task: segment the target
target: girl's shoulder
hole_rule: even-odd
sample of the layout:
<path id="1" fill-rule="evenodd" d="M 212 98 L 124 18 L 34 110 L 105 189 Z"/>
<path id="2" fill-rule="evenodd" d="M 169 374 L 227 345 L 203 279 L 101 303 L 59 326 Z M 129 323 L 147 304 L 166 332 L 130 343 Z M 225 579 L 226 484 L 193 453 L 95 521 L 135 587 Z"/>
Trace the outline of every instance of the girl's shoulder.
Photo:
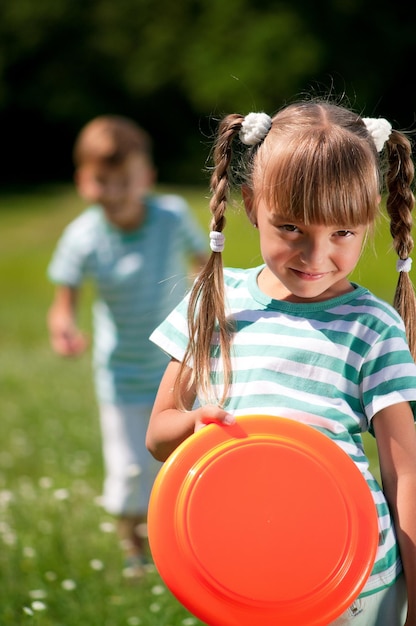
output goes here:
<path id="1" fill-rule="evenodd" d="M 383 319 L 388 323 L 401 323 L 402 320 L 399 314 L 393 306 L 367 289 L 355 284 L 357 297 L 353 301 L 358 308 L 362 310 L 363 314 L 371 315 Z"/>
<path id="2" fill-rule="evenodd" d="M 234 268 L 228 267 L 224 268 L 224 282 L 226 286 L 232 286 L 245 285 L 250 282 L 251 279 L 258 274 L 263 266 L 258 267 L 245 269 L 243 268 Z"/>

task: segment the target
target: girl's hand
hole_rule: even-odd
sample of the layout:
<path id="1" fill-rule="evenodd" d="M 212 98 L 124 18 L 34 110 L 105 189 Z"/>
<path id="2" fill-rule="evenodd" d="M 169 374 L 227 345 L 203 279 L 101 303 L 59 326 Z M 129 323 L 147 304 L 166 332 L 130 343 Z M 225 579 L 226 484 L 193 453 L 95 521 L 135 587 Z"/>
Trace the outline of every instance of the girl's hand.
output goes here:
<path id="1" fill-rule="evenodd" d="M 206 405 L 199 408 L 194 411 L 195 421 L 194 433 L 198 431 L 208 424 L 213 423 L 227 425 L 231 425 L 235 423 L 235 419 L 233 415 L 229 413 L 217 406 L 213 405 Z"/>
<path id="2" fill-rule="evenodd" d="M 214 405 L 200 406 L 193 409 L 196 397 L 195 388 L 187 385 L 188 381 L 183 381 L 183 388 L 180 392 L 184 407 L 178 408 L 175 396 L 175 384 L 181 364 L 173 358 L 168 365 L 161 381 L 150 418 L 146 435 L 146 446 L 150 453 L 158 460 L 163 462 L 184 440 L 210 423 L 225 424 L 234 424 L 235 418 L 223 409 Z"/>

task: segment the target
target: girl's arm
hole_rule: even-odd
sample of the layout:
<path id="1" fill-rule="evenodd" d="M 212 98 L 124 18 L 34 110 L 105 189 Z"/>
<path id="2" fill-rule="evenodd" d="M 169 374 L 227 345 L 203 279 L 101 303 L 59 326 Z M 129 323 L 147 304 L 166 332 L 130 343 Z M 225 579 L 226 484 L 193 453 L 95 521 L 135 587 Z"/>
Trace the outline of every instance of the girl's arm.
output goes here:
<path id="1" fill-rule="evenodd" d="M 196 396 L 195 389 L 186 390 L 186 381 L 180 391 L 185 410 L 179 410 L 176 406 L 174 395 L 174 386 L 181 364 L 175 360 L 171 360 L 161 381 L 150 419 L 146 437 L 146 446 L 153 456 L 160 461 L 165 461 L 178 445 L 193 433 L 201 428 L 210 421 L 217 421 L 229 424 L 234 423 L 234 418 L 224 410 L 214 405 L 208 405 L 192 410 Z"/>
<path id="2" fill-rule="evenodd" d="M 76 309 L 78 298 L 78 289 L 74 287 L 63 285 L 59 285 L 56 289 L 53 302 L 49 310 L 47 319 L 50 338 L 52 347 L 56 353 L 62 356 L 75 356 L 80 354 L 86 349 L 88 342 L 85 336 L 79 330 L 76 323 Z"/>
<path id="3" fill-rule="evenodd" d="M 374 416 L 373 423 L 378 449 L 380 468 L 384 492 L 393 516 L 405 574 L 408 600 L 408 612 L 405 626 L 416 626 L 416 434 L 412 411 L 408 403 L 404 402 L 384 409 Z"/>

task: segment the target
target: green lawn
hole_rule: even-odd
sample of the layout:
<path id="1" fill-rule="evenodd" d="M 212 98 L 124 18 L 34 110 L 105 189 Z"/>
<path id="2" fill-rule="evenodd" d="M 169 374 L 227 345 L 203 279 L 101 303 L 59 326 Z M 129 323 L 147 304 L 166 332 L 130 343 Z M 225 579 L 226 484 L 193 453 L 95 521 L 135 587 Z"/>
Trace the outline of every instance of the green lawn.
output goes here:
<path id="1" fill-rule="evenodd" d="M 46 267 L 57 239 L 63 228 L 83 207 L 69 185 L 0 194 L 0 279 L 1 283 L 0 432 L 0 626 L 34 625 L 39 626 L 188 626 L 200 623 L 175 601 L 155 572 L 139 584 L 128 584 L 120 577 L 121 561 L 112 519 L 99 506 L 102 472 L 100 439 L 90 372 L 89 354 L 77 360 L 61 360 L 50 351 L 44 318 L 52 296 L 52 288 L 46 278 Z M 368 286 L 378 295 L 391 302 L 395 283 L 395 256 L 390 250 L 387 223 L 382 223 L 377 235 L 375 249 L 364 255 L 353 279 Z M 256 232 L 249 224 L 242 210 L 237 208 L 227 218 L 225 262 L 230 265 L 250 266 L 260 263 Z M 180 189 L 181 193 L 187 197 L 204 227 L 208 230 L 209 214 L 205 189 Z M 89 305 L 91 294 L 88 288 L 81 314 L 81 323 L 89 329 Z"/>

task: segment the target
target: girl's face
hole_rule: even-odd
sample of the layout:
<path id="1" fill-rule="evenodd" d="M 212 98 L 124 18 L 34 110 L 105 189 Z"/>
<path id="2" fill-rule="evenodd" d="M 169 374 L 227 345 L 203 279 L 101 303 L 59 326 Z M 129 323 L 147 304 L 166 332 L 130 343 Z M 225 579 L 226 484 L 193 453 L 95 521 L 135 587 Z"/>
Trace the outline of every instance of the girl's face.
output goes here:
<path id="1" fill-rule="evenodd" d="M 367 231 L 367 225 L 363 225 L 352 227 L 347 224 L 327 225 L 294 222 L 288 217 L 278 215 L 270 210 L 262 199 L 257 205 L 255 220 L 252 211 L 252 206 L 245 197 L 247 210 L 251 219 L 257 223 L 260 235 L 261 251 L 266 267 L 259 276 L 259 288 L 274 299 L 286 300 L 294 302 L 306 302 L 321 301 L 336 297 L 353 289 L 347 277 L 355 267 L 359 258 Z"/>

